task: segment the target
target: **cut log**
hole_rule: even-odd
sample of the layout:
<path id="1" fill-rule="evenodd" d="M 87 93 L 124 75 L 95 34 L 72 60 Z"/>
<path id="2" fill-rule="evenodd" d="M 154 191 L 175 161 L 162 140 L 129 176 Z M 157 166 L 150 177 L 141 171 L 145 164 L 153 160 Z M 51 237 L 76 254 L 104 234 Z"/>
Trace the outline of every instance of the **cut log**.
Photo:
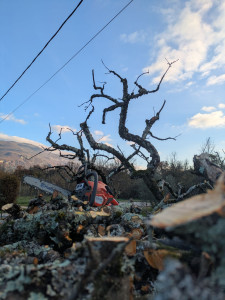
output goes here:
<path id="1" fill-rule="evenodd" d="M 214 190 L 209 190 L 207 194 L 203 194 L 195 196 L 189 199 L 185 200 L 170 207 L 157 214 L 151 219 L 150 224 L 155 227 L 161 228 L 174 227 L 215 213 L 225 216 L 225 176 L 223 173 L 217 182 Z"/>
<path id="2" fill-rule="evenodd" d="M 200 175 L 204 176 L 207 180 L 209 180 L 213 183 L 215 183 L 218 178 L 221 174 L 222 173 L 222 169 L 210 161 L 210 155 L 207 153 L 203 153 L 200 155 L 195 155 L 193 159 L 195 172 Z"/>

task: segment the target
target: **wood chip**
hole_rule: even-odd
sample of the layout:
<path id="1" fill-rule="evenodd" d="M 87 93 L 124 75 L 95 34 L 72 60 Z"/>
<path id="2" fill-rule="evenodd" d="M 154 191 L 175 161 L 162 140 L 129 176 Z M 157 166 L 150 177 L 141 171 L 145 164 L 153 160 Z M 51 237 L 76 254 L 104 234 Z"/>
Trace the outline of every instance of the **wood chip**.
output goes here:
<path id="1" fill-rule="evenodd" d="M 128 242 L 129 240 L 130 239 L 126 237 L 110 236 L 111 237 L 105 236 L 107 237 L 86 237 L 86 241 L 87 240 L 90 242 L 113 242 L 117 243 L 124 242 Z"/>
<path id="2" fill-rule="evenodd" d="M 75 201 L 79 200 L 74 194 L 73 196 L 72 194 L 71 199 Z"/>
<path id="3" fill-rule="evenodd" d="M 98 216 L 109 216 L 112 214 L 108 212 L 106 212 L 103 210 L 99 211 L 89 211 L 90 214 L 92 218 L 96 218 Z"/>
<path id="4" fill-rule="evenodd" d="M 14 203 L 11 203 L 3 205 L 1 209 L 2 211 L 6 211 L 11 208 L 13 207 Z"/>

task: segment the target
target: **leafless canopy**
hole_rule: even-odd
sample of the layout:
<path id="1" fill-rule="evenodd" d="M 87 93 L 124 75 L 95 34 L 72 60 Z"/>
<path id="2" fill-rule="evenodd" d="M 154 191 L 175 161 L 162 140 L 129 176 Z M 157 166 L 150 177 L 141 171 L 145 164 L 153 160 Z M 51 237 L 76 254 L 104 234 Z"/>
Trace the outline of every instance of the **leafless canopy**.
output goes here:
<path id="1" fill-rule="evenodd" d="M 152 90 L 145 89 L 138 81 L 145 73 L 138 76 L 134 83 L 135 88 L 130 94 L 128 88 L 128 80 L 122 77 L 116 72 L 110 69 L 103 63 L 109 74 L 114 75 L 122 83 L 122 97 L 119 99 L 105 93 L 105 89 L 106 81 L 100 86 L 96 85 L 94 69 L 92 72 L 93 86 L 96 93 L 92 94 L 89 100 L 81 104 L 80 106 L 85 106 L 85 110 L 90 109 L 85 121 L 80 124 L 80 132 L 72 132 L 74 136 L 76 136 L 79 148 L 69 146 L 64 144 L 60 145 L 59 141 L 61 138 L 61 132 L 60 132 L 58 141 L 53 141 L 51 137 L 52 133 L 51 126 L 46 139 L 51 145 L 51 149 L 56 149 L 60 150 L 60 155 L 71 159 L 78 158 L 81 163 L 87 162 L 92 169 L 97 157 L 100 156 L 112 155 L 111 158 L 107 156 L 110 159 L 116 158 L 121 164 L 111 172 L 106 180 L 122 170 L 127 169 L 133 177 L 137 178 L 139 177 L 143 178 L 148 187 L 152 190 L 157 199 L 161 199 L 162 196 L 157 186 L 157 183 L 154 177 L 155 172 L 160 162 L 160 157 L 157 150 L 149 139 L 149 138 L 164 141 L 170 139 L 176 140 L 176 137 L 170 137 L 162 138 L 155 136 L 152 132 L 152 128 L 155 122 L 159 120 L 161 111 L 162 111 L 167 101 L 164 100 L 158 112 L 153 116 L 145 120 L 145 127 L 140 135 L 130 132 L 126 125 L 128 109 L 130 102 L 148 94 L 155 93 L 159 90 L 163 80 L 171 67 L 176 61 L 170 62 L 167 61 L 168 66 L 161 78 L 156 88 Z M 111 104 L 103 110 L 102 119 L 102 124 L 106 124 L 106 114 L 119 108 L 119 127 L 118 132 L 121 138 L 132 143 L 132 146 L 134 150 L 127 158 L 120 149 L 121 148 L 116 149 L 99 141 L 96 141 L 88 126 L 88 121 L 94 112 L 94 101 L 100 98 L 107 99 Z M 136 154 L 148 162 L 146 170 L 136 171 L 132 162 Z M 89 150 L 84 147 L 83 138 L 85 137 L 88 142 L 90 148 L 97 152 L 91 157 L 90 156 Z M 75 154 L 63 154 L 62 151 L 68 151 Z M 148 154 L 149 155 L 143 154 L 143 148 Z M 137 89 L 137 93 L 133 91 Z"/>

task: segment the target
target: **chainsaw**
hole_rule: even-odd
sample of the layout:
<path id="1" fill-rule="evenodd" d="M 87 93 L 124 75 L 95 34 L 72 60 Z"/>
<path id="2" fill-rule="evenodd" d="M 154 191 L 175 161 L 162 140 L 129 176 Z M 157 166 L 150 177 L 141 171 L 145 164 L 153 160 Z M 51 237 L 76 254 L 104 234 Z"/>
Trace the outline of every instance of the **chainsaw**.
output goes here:
<path id="1" fill-rule="evenodd" d="M 90 206 L 98 207 L 108 205 L 117 205 L 119 204 L 114 197 L 109 187 L 103 182 L 98 180 L 98 175 L 96 171 L 87 170 L 81 166 L 78 171 L 77 184 L 74 191 L 70 191 L 48 182 L 39 179 L 32 176 L 23 176 L 23 182 L 43 191 L 48 194 L 53 194 L 55 190 L 70 199 L 72 195 L 75 195 L 79 200 L 83 201 L 87 201 Z M 95 180 L 91 180 L 92 177 Z"/>

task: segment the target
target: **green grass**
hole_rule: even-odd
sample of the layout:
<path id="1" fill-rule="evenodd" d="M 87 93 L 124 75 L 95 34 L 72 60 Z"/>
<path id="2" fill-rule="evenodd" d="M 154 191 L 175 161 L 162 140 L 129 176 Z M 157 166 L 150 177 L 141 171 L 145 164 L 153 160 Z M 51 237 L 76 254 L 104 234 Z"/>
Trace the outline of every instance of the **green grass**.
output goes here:
<path id="1" fill-rule="evenodd" d="M 21 206 L 28 206 L 30 200 L 35 198 L 35 196 L 19 196 L 16 201 L 16 203 L 20 205 Z M 118 199 L 119 202 L 125 202 L 129 203 L 129 200 L 123 199 Z M 45 201 L 49 202 L 48 201 L 50 200 L 51 196 L 44 196 Z M 142 201 L 138 199 L 134 199 L 132 200 L 136 202 L 140 201 Z"/>
<path id="2" fill-rule="evenodd" d="M 20 205 L 21 206 L 28 206 L 30 200 L 35 198 L 35 196 L 19 196 L 16 201 L 16 203 Z M 44 200 L 48 202 L 50 200 L 51 196 L 47 196 L 43 198 L 46 199 Z"/>
<path id="3" fill-rule="evenodd" d="M 20 205 L 21 206 L 28 206 L 29 202 L 32 198 L 31 196 L 21 196 L 17 198 L 16 203 Z"/>

